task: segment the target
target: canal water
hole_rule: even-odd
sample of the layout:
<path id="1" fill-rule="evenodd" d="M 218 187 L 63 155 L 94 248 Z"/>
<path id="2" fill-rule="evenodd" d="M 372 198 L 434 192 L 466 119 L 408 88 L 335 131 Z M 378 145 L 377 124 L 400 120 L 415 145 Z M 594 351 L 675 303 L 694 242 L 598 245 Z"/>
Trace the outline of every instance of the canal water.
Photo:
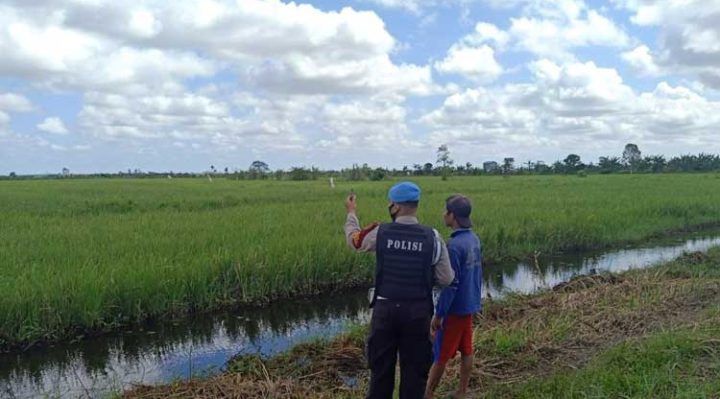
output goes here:
<path id="1" fill-rule="evenodd" d="M 260 309 L 243 308 L 216 314 L 195 316 L 148 325 L 110 335 L 21 352 L 0 354 L 0 398 L 73 397 L 102 397 L 131 387 L 135 384 L 156 384 L 220 372 L 231 357 L 239 353 L 269 356 L 287 350 L 296 344 L 321 337 L 330 338 L 342 332 L 351 324 L 366 322 L 369 318 L 366 290 L 352 290 L 309 300 L 284 300 Z M 703 251 L 720 244 L 720 233 L 698 235 L 659 242 L 643 246 L 603 252 L 593 252 L 569 256 L 541 257 L 536 261 L 506 263 L 484 267 L 484 293 L 498 299 L 508 292 L 529 293 L 567 281 L 574 276 L 609 271 L 617 272 L 644 267 L 675 258 L 684 252 Z"/>

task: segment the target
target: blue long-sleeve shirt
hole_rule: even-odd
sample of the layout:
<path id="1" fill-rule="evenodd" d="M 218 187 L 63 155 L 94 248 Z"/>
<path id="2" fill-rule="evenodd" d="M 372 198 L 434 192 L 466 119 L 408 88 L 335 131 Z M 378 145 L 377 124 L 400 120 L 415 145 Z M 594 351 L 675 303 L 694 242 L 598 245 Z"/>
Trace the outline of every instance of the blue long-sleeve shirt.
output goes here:
<path id="1" fill-rule="evenodd" d="M 443 289 L 440 294 L 436 307 L 436 317 L 444 317 L 449 314 L 456 315 L 464 315 L 476 313 L 481 309 L 482 263 L 482 252 L 480 238 L 470 229 L 458 229 L 451 234 L 451 238 L 447 245 L 452 268 L 455 273 L 455 278 L 451 285 Z"/>

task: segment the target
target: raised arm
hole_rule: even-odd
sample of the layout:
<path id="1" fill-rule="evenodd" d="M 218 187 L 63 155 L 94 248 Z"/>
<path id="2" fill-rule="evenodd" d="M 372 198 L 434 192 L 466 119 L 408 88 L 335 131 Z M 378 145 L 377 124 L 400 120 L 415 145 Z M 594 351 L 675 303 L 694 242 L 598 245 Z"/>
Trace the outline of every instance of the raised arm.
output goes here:
<path id="1" fill-rule="evenodd" d="M 377 239 L 377 231 L 378 223 L 374 223 L 364 228 L 361 228 L 360 222 L 356 214 L 357 207 L 355 194 L 352 194 L 347 197 L 345 204 L 347 212 L 346 221 L 344 227 L 346 241 L 349 247 L 357 252 L 364 252 L 375 251 Z"/>

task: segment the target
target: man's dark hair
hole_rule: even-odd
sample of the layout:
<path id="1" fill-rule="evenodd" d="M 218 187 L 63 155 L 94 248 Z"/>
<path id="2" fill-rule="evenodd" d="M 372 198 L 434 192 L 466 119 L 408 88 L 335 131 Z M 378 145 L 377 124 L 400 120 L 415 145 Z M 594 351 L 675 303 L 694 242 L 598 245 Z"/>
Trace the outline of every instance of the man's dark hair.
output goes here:
<path id="1" fill-rule="evenodd" d="M 450 196 L 446 199 L 446 210 L 448 206 L 451 202 L 452 202 L 458 198 L 462 197 L 462 196 L 458 194 L 454 194 Z"/>

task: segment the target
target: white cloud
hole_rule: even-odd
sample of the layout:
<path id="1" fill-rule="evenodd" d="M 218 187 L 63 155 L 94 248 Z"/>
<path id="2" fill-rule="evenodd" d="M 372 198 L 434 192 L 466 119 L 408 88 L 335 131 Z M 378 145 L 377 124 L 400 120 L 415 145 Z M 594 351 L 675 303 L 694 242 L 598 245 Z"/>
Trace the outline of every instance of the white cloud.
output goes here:
<path id="1" fill-rule="evenodd" d="M 373 3 L 383 7 L 404 10 L 412 14 L 418 15 L 422 15 L 430 9 L 435 8 L 440 6 L 449 7 L 457 6 L 461 7 L 465 7 L 479 0 L 356 0 L 362 3 Z"/>
<path id="2" fill-rule="evenodd" d="M 21 95 L 13 93 L 0 93 L 0 137 L 6 137 L 12 135 L 9 126 L 11 118 L 10 113 L 19 112 L 27 112 L 33 109 L 31 102 L 25 97 Z"/>
<path id="3" fill-rule="evenodd" d="M 542 6 L 525 16 L 518 18 L 511 18 L 511 25 L 507 32 L 512 38 L 515 48 L 541 56 L 558 60 L 569 60 L 574 58 L 571 50 L 577 48 L 591 46 L 624 47 L 629 44 L 629 37 L 613 21 L 596 10 L 587 8 L 583 2 L 577 1 L 555 2 L 542 2 Z"/>
<path id="4" fill-rule="evenodd" d="M 311 5 L 275 0 L 218 1 L 214 0 L 183 0 L 171 3 L 148 1 L 128 5 L 104 0 L 90 1 L 54 1 L 15 2 L 0 6 L 0 29 L 1 75 L 22 79 L 44 89 L 78 91 L 84 99 L 78 117 L 78 132 L 96 138 L 132 142 L 151 140 L 195 141 L 199 145 L 230 150 L 241 148 L 303 150 L 316 143 L 335 140 L 343 144 L 350 135 L 360 135 L 361 126 L 373 127 L 375 134 L 402 135 L 408 132 L 404 121 L 388 120 L 385 110 L 395 115 L 404 110 L 399 104 L 408 96 L 437 94 L 443 91 L 433 83 L 431 66 L 392 62 L 391 55 L 398 45 L 376 13 L 345 8 L 329 13 Z M 188 82 L 195 78 L 213 80 L 219 72 L 235 74 L 233 87 L 208 85 L 190 89 Z M 38 125 L 38 129 L 58 133 L 67 131 L 60 120 L 49 118 Z M 380 112 L 378 119 L 388 125 L 355 118 L 364 112 Z M 0 109 L 0 121 L 9 120 L 8 110 Z M 379 102 L 369 97 L 392 99 L 392 104 Z"/>
<path id="5" fill-rule="evenodd" d="M 369 0 L 369 1 L 382 6 L 390 8 L 398 8 L 403 9 L 415 14 L 419 13 L 423 6 L 423 2 L 420 0 Z M 428 6 L 425 3 L 424 6 Z M 424 2 L 427 3 L 427 0 Z"/>
<path id="6" fill-rule="evenodd" d="M 510 17 L 508 30 L 501 30 L 496 25 L 486 22 L 481 22 L 476 25 L 474 32 L 461 39 L 460 44 L 474 45 L 487 43 L 502 51 L 510 50 L 528 52 L 544 58 L 563 61 L 574 60 L 573 50 L 581 47 L 598 46 L 625 48 L 630 44 L 630 38 L 613 20 L 596 9 L 590 7 L 582 0 L 529 0 L 505 1 L 485 0 L 493 8 L 516 8 L 522 5 L 519 17 Z"/>
<path id="7" fill-rule="evenodd" d="M 447 98 L 442 106 L 424 116 L 421 120 L 432 130 L 431 139 L 433 143 L 444 143 L 479 150 L 491 148 L 512 150 L 533 157 L 539 152 L 560 148 L 602 152 L 609 148 L 632 140 L 674 146 L 696 142 L 718 143 L 716 132 L 720 129 L 720 102 L 709 100 L 688 88 L 661 82 L 654 91 L 637 93 L 625 84 L 615 69 L 597 67 L 593 62 L 557 64 L 549 60 L 541 60 L 532 64 L 533 82 L 526 84 L 509 84 L 502 87 L 469 89 Z"/>
<path id="8" fill-rule="evenodd" d="M 476 23 L 475 32 L 465 37 L 464 41 L 471 45 L 475 45 L 489 43 L 493 44 L 497 48 L 504 48 L 511 38 L 508 33 L 500 29 L 495 25 L 485 22 Z"/>
<path id="9" fill-rule="evenodd" d="M 435 63 L 435 68 L 440 72 L 450 74 L 459 74 L 479 82 L 488 82 L 497 78 L 504 70 L 496 60 L 494 50 L 485 44 L 478 48 L 458 46 L 456 45 L 451 48 L 444 60 Z"/>
<path id="10" fill-rule="evenodd" d="M 523 4 L 521 15 L 510 19 L 510 27 L 505 31 L 488 22 L 478 22 L 473 32 L 463 37 L 450 48 L 445 59 L 435 63 L 435 69 L 441 72 L 462 74 L 478 82 L 485 83 L 492 81 L 503 73 L 503 68 L 495 59 L 496 52 L 527 52 L 543 58 L 566 62 L 575 60 L 574 49 L 593 46 L 625 47 L 631 42 L 626 33 L 609 18 L 601 14 L 598 10 L 590 8 L 581 0 L 563 0 L 559 1 L 541 0 L 518 2 L 514 6 Z"/>
<path id="11" fill-rule="evenodd" d="M 665 71 L 698 77 L 703 83 L 716 89 L 720 89 L 720 22 L 720 2 L 700 0 L 662 0 L 616 0 L 616 3 L 634 13 L 630 21 L 642 27 L 655 27 L 659 32 L 654 62 Z"/>
<path id="12" fill-rule="evenodd" d="M 660 74 L 660 69 L 656 64 L 649 48 L 645 45 L 641 45 L 630 51 L 621 54 L 622 59 L 630 65 L 635 70 L 642 75 L 653 76 Z"/>
<path id="13" fill-rule="evenodd" d="M 0 74 L 27 79 L 37 83 L 64 88 L 95 89 L 107 84 L 111 90 L 122 90 L 127 85 L 138 84 L 146 86 L 156 86 L 179 79 L 197 76 L 208 76 L 214 72 L 215 64 L 211 61 L 202 59 L 190 51 L 164 51 L 153 49 L 128 47 L 115 40 L 65 25 L 61 10 L 48 11 L 50 17 L 42 18 L 32 12 L 25 12 L 0 6 L 0 51 L 3 55 L 3 61 L 0 65 Z"/>
<path id="14" fill-rule="evenodd" d="M 361 101 L 328 103 L 323 108 L 319 124 L 330 134 L 317 142 L 318 146 L 334 150 L 350 149 L 357 148 L 371 149 L 378 152 L 389 153 L 396 150 L 387 143 L 404 143 L 404 147 L 408 150 L 413 146 L 412 140 L 409 140 L 409 130 L 406 124 L 406 110 L 402 105 L 392 99 L 373 98 Z"/>
<path id="15" fill-rule="evenodd" d="M 718 129 L 718 103 L 702 96 L 705 87 L 720 87 L 720 43 L 717 25 L 717 5 L 693 0 L 687 8 L 682 1 L 616 0 L 633 12 L 633 23 L 655 27 L 661 33 L 657 45 L 643 45 L 630 37 L 605 9 L 581 0 L 484 0 L 487 5 L 503 8 L 508 21 L 481 22 L 441 54 L 412 53 L 412 57 L 432 60 L 429 65 L 399 61 L 412 49 L 405 52 L 377 13 L 346 8 L 328 12 L 307 4 L 276 0 L 180 0 L 173 3 L 149 0 L 128 4 L 104 0 L 10 0 L 0 5 L 0 76 L 38 91 L 70 93 L 83 99 L 72 134 L 84 135 L 96 149 L 121 143 L 146 155 L 163 151 L 249 153 L 306 156 L 310 161 L 333 153 L 344 166 L 359 147 L 367 149 L 356 160 L 399 159 L 387 142 L 403 142 L 410 152 L 426 151 L 438 142 L 446 141 L 502 150 L 562 147 L 602 148 L 613 140 L 636 139 L 677 143 L 703 140 L 711 144 Z M 687 74 L 702 80 L 677 86 L 661 83 L 654 90 L 638 93 L 614 69 L 576 60 L 575 51 L 602 45 L 618 52 L 624 61 L 641 74 L 652 76 Z M 19 94 L 0 94 L 0 129 L 4 142 L 62 151 L 78 150 L 74 136 L 57 144 L 8 131 L 14 113 L 35 110 L 28 100 Z M 418 14 L 418 23 L 454 6 L 465 7 L 472 0 L 357 0 L 358 5 L 370 1 Z M 432 73 L 460 75 L 471 81 L 471 88 L 436 86 Z M 68 130 L 54 115 L 66 114 L 53 109 L 37 127 L 59 133 Z M 411 98 L 453 93 L 436 110 L 426 110 L 432 102 Z M 521 83 L 497 83 L 499 75 L 511 80 L 522 67 Z M 524 60 L 529 55 L 534 61 L 524 65 L 501 65 L 498 61 Z M 429 129 L 430 144 L 423 135 Z M 476 87 L 491 82 L 495 87 Z"/>
<path id="16" fill-rule="evenodd" d="M 44 121 L 37 125 L 37 128 L 42 131 L 53 134 L 64 135 L 68 133 L 68 131 L 63 122 L 60 118 L 56 117 L 47 117 Z"/>
<path id="17" fill-rule="evenodd" d="M 240 69 L 242 77 L 248 78 L 251 83 L 280 92 L 293 92 L 333 94 L 401 90 L 413 93 L 426 93 L 432 91 L 429 68 L 413 65 L 396 65 L 390 59 L 390 54 L 398 43 L 387 31 L 383 22 L 375 13 L 345 8 L 337 12 L 325 12 L 306 4 L 286 3 L 276 0 L 246 0 L 236 3 L 210 0 L 198 1 L 185 0 L 171 3 L 157 3 L 153 9 L 128 7 L 124 4 L 103 2 L 77 4 L 65 10 L 64 25 L 103 35 L 131 45 L 149 47 L 166 51 L 201 53 Z"/>
<path id="18" fill-rule="evenodd" d="M 130 137 L 141 138 L 177 137 L 182 138 L 211 137 L 215 134 L 236 129 L 240 132 L 242 123 L 231 116 L 227 105 L 205 96 L 188 93 L 147 95 L 140 96 L 91 92 L 85 96 L 85 103 L 79 115 L 79 124 L 87 131 L 99 137 L 114 138 Z"/>
<path id="19" fill-rule="evenodd" d="M 21 95 L 13 93 L 5 93 L 0 95 L 0 111 L 19 112 L 26 112 L 32 110 L 32 106 L 29 100 L 25 97 Z"/>

